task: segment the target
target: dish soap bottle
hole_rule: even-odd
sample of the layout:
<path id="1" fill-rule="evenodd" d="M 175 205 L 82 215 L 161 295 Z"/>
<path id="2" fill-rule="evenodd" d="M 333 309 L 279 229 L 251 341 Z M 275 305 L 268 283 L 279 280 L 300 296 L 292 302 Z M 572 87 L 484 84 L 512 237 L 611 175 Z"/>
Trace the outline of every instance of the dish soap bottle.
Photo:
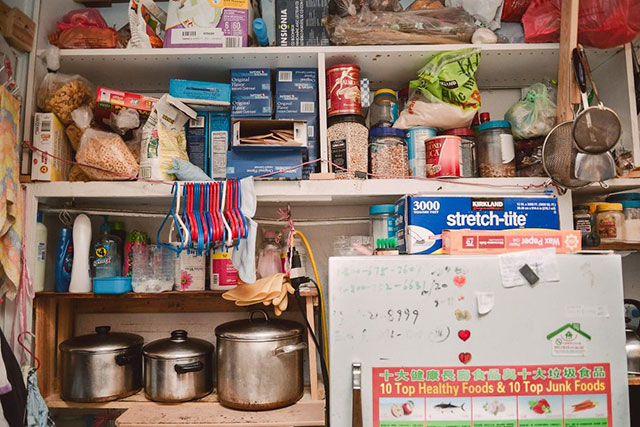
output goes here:
<path id="1" fill-rule="evenodd" d="M 101 232 L 100 236 L 94 245 L 92 253 L 93 258 L 94 276 L 96 278 L 111 277 L 120 276 L 122 271 L 122 255 L 120 252 L 121 243 L 119 237 L 110 233 L 111 229 L 109 224 L 106 222 L 101 225 Z"/>
<path id="2" fill-rule="evenodd" d="M 47 250 L 47 227 L 42 223 L 43 217 L 42 212 L 38 212 L 37 216 L 36 235 L 36 242 L 37 252 L 33 285 L 35 293 L 44 291 L 45 287 L 46 254 Z"/>
<path id="3" fill-rule="evenodd" d="M 278 273 L 282 273 L 282 269 L 281 254 L 282 250 L 277 241 L 277 234 L 273 231 L 266 231 L 263 236 L 264 240 L 262 249 L 260 251 L 257 264 L 257 277 L 262 278 L 269 277 Z"/>

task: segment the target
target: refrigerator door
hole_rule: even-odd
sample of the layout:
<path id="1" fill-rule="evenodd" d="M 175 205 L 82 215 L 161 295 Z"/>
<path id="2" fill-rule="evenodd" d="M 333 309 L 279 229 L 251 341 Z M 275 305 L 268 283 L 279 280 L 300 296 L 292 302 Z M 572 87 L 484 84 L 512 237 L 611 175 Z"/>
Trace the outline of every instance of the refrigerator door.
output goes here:
<path id="1" fill-rule="evenodd" d="M 331 391 L 331 425 L 344 427 L 352 422 L 352 363 L 361 363 L 361 392 L 363 425 L 368 426 L 521 426 L 629 426 L 621 261 L 618 255 L 558 255 L 556 269 L 559 280 L 509 288 L 504 286 L 498 256 L 420 256 L 331 258 L 328 296 Z M 536 261 L 530 266 L 534 272 L 540 271 Z"/>

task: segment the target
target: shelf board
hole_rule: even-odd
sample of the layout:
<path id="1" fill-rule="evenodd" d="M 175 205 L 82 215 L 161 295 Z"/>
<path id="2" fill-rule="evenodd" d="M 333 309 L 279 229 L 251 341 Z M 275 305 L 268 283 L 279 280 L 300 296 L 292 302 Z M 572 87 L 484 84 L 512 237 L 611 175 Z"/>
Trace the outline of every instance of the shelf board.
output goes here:
<path id="1" fill-rule="evenodd" d="M 584 250 L 602 250 L 625 251 L 636 251 L 640 250 L 640 242 L 614 242 L 610 243 L 602 243 L 596 247 L 585 247 Z"/>
<path id="2" fill-rule="evenodd" d="M 629 386 L 640 386 L 640 376 L 629 376 L 628 378 Z"/>
<path id="3" fill-rule="evenodd" d="M 592 196 L 609 194 L 619 192 L 628 191 L 636 189 L 640 189 L 640 178 L 617 178 L 611 180 L 605 181 L 603 186 L 599 183 L 594 183 L 588 186 L 578 189 L 572 191 L 578 196 Z"/>
<path id="4" fill-rule="evenodd" d="M 155 293 L 141 293 L 131 292 L 123 294 L 96 294 L 92 292 L 86 293 L 55 292 L 49 291 L 40 292 L 36 293 L 36 298 L 41 299 L 47 298 L 80 300 L 93 299 L 117 299 L 121 300 L 132 299 L 147 299 L 151 300 L 178 297 L 198 299 L 199 298 L 218 298 L 222 299 L 221 294 L 225 292 L 221 290 L 207 290 L 205 291 L 171 291 Z M 317 296 L 317 290 L 309 288 L 301 288 L 300 295 L 304 297 L 312 297 Z"/>

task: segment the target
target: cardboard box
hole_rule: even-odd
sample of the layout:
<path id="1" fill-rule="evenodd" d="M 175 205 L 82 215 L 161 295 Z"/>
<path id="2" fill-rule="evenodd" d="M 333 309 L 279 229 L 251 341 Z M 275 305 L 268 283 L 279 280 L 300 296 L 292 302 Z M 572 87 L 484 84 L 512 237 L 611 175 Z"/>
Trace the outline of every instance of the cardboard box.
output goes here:
<path id="1" fill-rule="evenodd" d="M 243 150 L 245 151 L 229 150 L 228 157 L 227 178 L 241 179 L 250 176 L 258 177 L 267 174 L 283 171 L 260 179 L 277 180 L 300 180 L 302 177 L 302 168 L 298 168 L 282 171 L 291 168 L 302 163 L 302 154 L 301 149 L 290 148 L 284 149 L 267 151 Z"/>
<path id="2" fill-rule="evenodd" d="M 248 46 L 252 20 L 249 0 L 220 0 L 215 2 L 210 0 L 171 0 L 168 6 L 166 29 L 164 43 L 165 48 L 177 47 L 181 48 L 194 47 L 224 47 L 235 48 Z"/>
<path id="3" fill-rule="evenodd" d="M 198 112 L 196 119 L 190 119 L 185 126 L 185 133 L 187 144 L 186 148 L 188 157 L 190 162 L 201 169 L 209 176 L 209 137 L 208 139 L 209 132 L 208 128 L 209 122 L 209 113 L 205 111 L 206 112 Z"/>
<path id="4" fill-rule="evenodd" d="M 572 230 L 524 229 L 518 230 L 485 231 L 473 230 L 444 230 L 442 234 L 442 249 L 444 254 L 496 254 L 546 248 L 555 248 L 557 253 L 573 253 L 581 250 L 581 232 Z"/>
<path id="5" fill-rule="evenodd" d="M 553 197 L 479 197 L 451 196 L 435 197 L 416 195 L 407 195 L 397 201 L 396 206 L 398 230 L 398 247 L 401 253 L 416 254 L 426 254 L 440 252 L 441 246 L 441 233 L 446 229 L 501 230 L 507 229 L 532 228 L 559 229 L 559 212 L 557 199 Z"/>
<path id="6" fill-rule="evenodd" d="M 226 107 L 230 107 L 231 97 L 231 86 L 226 83 L 209 82 L 177 79 L 171 79 L 169 86 L 169 94 L 174 97 L 179 99 L 183 102 L 192 106 L 196 105 Z"/>
<path id="7" fill-rule="evenodd" d="M 232 69 L 230 78 L 231 82 L 231 92 L 271 92 L 272 88 L 271 71 L 270 69 Z"/>
<path id="8" fill-rule="evenodd" d="M 318 141 L 318 120 L 317 115 L 293 114 L 281 114 L 276 114 L 276 120 L 286 120 L 305 121 L 307 126 L 307 140 L 308 156 L 305 161 L 318 159 L 320 155 L 320 149 Z"/>
<path id="9" fill-rule="evenodd" d="M 278 150 L 290 150 L 294 147 L 298 148 L 307 147 L 307 131 L 306 122 L 302 121 L 286 120 L 270 120 L 247 119 L 243 120 L 234 120 L 233 125 L 233 137 L 232 150 L 248 150 L 252 151 L 263 150 L 271 151 Z M 272 144 L 249 144 L 241 143 L 240 139 L 267 134 L 275 130 L 289 130 L 293 131 L 293 141 L 283 144 L 276 145 Z"/>
<path id="10" fill-rule="evenodd" d="M 47 152 L 57 157 L 70 161 L 72 160 L 71 147 L 66 135 L 64 126 L 53 113 L 35 113 L 34 120 L 34 130 L 33 143 L 34 147 Z M 32 165 L 31 178 L 35 181 L 68 181 L 71 164 L 36 151 L 32 152 Z"/>
<path id="11" fill-rule="evenodd" d="M 278 93 L 275 98 L 276 118 L 280 115 L 302 114 L 311 115 L 318 115 L 317 99 L 318 97 L 316 92 L 291 92 L 289 93 Z"/>
<path id="12" fill-rule="evenodd" d="M 230 116 L 229 112 L 212 112 L 209 112 L 209 136 L 208 140 L 209 146 L 209 169 L 208 173 L 211 178 L 225 178 L 227 171 L 227 153 L 229 150 Z"/>
<path id="13" fill-rule="evenodd" d="M 111 89 L 103 87 L 98 87 L 96 98 L 95 117 L 96 121 L 109 125 L 111 113 L 125 108 L 137 110 L 140 115 L 147 118 L 151 112 L 154 105 L 159 99 L 147 96 L 128 92 Z"/>
<path id="14" fill-rule="evenodd" d="M 322 18 L 328 14 L 328 0 L 276 0 L 276 44 L 279 46 L 325 46 L 329 45 L 329 39 L 325 29 L 322 23 Z"/>
<path id="15" fill-rule="evenodd" d="M 271 92 L 255 92 L 238 94 L 234 92 L 231 99 L 231 116 L 235 118 L 245 117 L 250 118 L 271 118 L 272 114 L 272 101 Z"/>
<path id="16" fill-rule="evenodd" d="M 316 68 L 276 68 L 276 93 L 307 92 L 312 92 L 317 94 L 318 90 L 318 72 Z"/>

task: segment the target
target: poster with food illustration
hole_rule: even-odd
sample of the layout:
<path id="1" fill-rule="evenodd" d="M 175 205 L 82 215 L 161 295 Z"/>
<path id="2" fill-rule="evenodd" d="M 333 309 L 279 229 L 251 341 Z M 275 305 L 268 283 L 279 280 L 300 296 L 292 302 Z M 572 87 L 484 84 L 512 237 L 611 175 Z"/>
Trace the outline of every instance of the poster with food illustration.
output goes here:
<path id="1" fill-rule="evenodd" d="M 519 423 L 520 427 L 563 427 L 563 403 L 562 396 L 558 395 L 534 395 L 532 396 L 518 396 L 518 403 Z"/>
<path id="2" fill-rule="evenodd" d="M 389 427 L 403 427 L 424 426 L 425 418 L 425 414 L 424 399 L 389 398 L 385 398 L 380 400 L 379 410 L 380 426 Z"/>
<path id="3" fill-rule="evenodd" d="M 427 398 L 426 403 L 427 425 L 434 425 L 450 427 L 470 427 L 472 415 L 471 398 L 459 398 L 443 397 L 441 398 Z"/>
<path id="4" fill-rule="evenodd" d="M 473 411 L 473 417 L 474 427 L 517 427 L 517 400 L 515 396 L 488 396 L 486 397 L 475 397 L 472 399 Z"/>
<path id="5" fill-rule="evenodd" d="M 564 409 L 565 427 L 579 427 L 587 425 L 591 427 L 603 427 L 607 426 L 608 407 L 607 402 L 607 396 L 604 394 L 590 394 L 586 395 L 573 395 L 564 397 Z"/>

